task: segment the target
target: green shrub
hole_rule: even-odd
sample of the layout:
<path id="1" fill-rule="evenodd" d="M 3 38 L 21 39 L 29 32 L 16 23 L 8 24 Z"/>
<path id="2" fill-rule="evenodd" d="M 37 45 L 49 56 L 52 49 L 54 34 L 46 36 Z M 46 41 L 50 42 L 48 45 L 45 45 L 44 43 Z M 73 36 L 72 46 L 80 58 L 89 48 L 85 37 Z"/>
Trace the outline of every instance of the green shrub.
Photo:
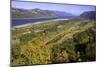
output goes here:
<path id="1" fill-rule="evenodd" d="M 36 35 L 33 31 L 33 33 L 27 34 L 22 35 L 20 38 L 20 42 L 24 44 L 25 44 L 29 41 L 33 39 L 32 38 L 36 37 Z"/>
<path id="2" fill-rule="evenodd" d="M 74 51 L 74 43 L 72 39 L 68 39 L 64 41 L 63 43 L 60 44 L 56 44 L 52 47 L 52 61 L 53 63 L 58 63 L 58 62 L 68 62 L 69 61 L 69 58 L 68 57 L 69 55 L 73 54 Z M 65 56 L 64 58 L 63 56 Z M 64 60 L 65 58 L 66 60 Z M 60 58 L 60 59 L 59 58 Z M 62 59 L 61 59 L 62 58 Z M 59 60 L 58 60 L 59 59 Z"/>

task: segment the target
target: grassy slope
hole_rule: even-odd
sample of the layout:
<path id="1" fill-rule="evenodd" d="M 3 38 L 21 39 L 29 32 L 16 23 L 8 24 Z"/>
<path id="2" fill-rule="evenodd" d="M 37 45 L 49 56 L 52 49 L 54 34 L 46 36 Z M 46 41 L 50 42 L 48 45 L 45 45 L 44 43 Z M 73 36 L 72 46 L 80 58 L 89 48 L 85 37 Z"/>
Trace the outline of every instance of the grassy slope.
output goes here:
<path id="1" fill-rule="evenodd" d="M 90 61 L 87 56 L 92 54 L 89 51 L 91 50 L 89 45 L 88 49 L 87 47 L 86 49 L 90 53 L 86 54 L 85 53 L 85 57 L 87 57 L 87 59 L 84 59 L 83 56 L 82 51 L 77 51 L 75 44 L 76 45 L 83 44 L 87 45 L 88 44 L 93 44 L 94 47 L 95 41 L 92 43 L 88 41 L 90 41 L 89 38 L 90 36 L 93 40 L 93 37 L 88 35 L 93 35 L 90 33 L 92 32 L 87 32 L 91 30 L 93 31 L 92 33 L 95 33 L 95 21 L 85 20 L 80 21 L 80 20 L 75 21 L 69 20 L 71 21 L 65 21 L 61 20 L 61 21 L 50 22 L 47 23 L 33 24 L 29 26 L 12 30 L 12 65 L 18 65 L 35 64 L 42 64 L 57 63 L 68 62 L 85 60 L 83 61 Z M 95 50 L 95 48 L 93 48 L 94 52 Z M 83 33 L 85 34 L 80 34 Z M 76 38 L 79 37 L 78 39 Z M 94 53 L 95 56 L 95 51 Z M 95 37 L 95 34 L 94 35 Z M 75 37 L 76 36 L 78 37 Z M 79 42 L 76 42 L 77 41 Z M 88 42 L 90 43 L 87 43 Z M 75 60 L 72 60 L 73 59 Z"/>

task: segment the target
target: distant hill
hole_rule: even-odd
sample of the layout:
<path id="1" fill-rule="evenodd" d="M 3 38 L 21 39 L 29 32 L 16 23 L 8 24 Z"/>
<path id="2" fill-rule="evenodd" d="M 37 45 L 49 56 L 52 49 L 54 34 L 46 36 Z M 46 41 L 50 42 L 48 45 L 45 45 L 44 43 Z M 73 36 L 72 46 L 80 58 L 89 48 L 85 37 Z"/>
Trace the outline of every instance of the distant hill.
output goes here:
<path id="1" fill-rule="evenodd" d="M 88 11 L 83 13 L 79 16 L 86 19 L 95 20 L 96 20 L 96 11 Z"/>
<path id="2" fill-rule="evenodd" d="M 73 15 L 70 13 L 58 11 L 44 10 L 36 8 L 34 9 L 29 10 L 25 9 L 13 8 L 11 10 L 12 18 L 16 19 L 21 18 L 46 18 L 59 17 L 63 17 L 70 18 L 74 16 L 75 15 Z"/>

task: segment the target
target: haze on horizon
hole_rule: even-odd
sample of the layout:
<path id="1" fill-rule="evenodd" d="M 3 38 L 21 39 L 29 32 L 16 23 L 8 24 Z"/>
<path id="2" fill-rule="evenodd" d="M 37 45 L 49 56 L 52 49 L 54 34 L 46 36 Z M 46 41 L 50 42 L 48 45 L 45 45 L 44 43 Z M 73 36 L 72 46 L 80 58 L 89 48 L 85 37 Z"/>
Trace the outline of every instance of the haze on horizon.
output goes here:
<path id="1" fill-rule="evenodd" d="M 13 8 L 27 9 L 30 9 L 28 10 L 32 9 L 39 8 L 39 9 L 48 10 L 61 11 L 70 13 L 75 15 L 79 15 L 84 12 L 89 11 L 95 11 L 96 7 L 91 5 L 80 5 L 66 4 L 59 4 L 49 3 L 45 3 L 33 2 L 19 1 L 12 1 L 11 6 Z"/>

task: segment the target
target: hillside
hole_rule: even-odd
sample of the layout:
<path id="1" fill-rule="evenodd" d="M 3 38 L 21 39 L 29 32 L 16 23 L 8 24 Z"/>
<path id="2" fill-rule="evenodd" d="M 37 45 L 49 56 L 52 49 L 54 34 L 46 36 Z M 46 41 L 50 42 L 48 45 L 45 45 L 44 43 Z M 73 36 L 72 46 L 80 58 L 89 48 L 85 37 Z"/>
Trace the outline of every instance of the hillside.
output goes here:
<path id="1" fill-rule="evenodd" d="M 79 16 L 86 19 L 95 20 L 96 20 L 96 11 L 88 11 L 83 13 Z"/>
<path id="2" fill-rule="evenodd" d="M 47 23 L 44 23 L 34 24 L 27 26 L 19 28 L 12 29 L 12 63 L 10 64 L 15 65 L 19 65 L 42 64 L 60 63 L 71 62 L 78 62 L 91 61 L 95 61 L 95 50 L 96 46 L 95 41 L 96 30 L 95 25 L 95 21 L 91 20 L 76 20 L 78 21 L 71 20 L 65 21 L 67 20 L 59 20 L 55 21 L 51 21 Z"/>
<path id="3" fill-rule="evenodd" d="M 12 8 L 11 10 L 12 14 L 11 14 L 13 19 L 17 19 L 26 18 L 46 18 L 59 17 L 63 17 L 70 18 L 75 16 L 70 13 L 58 11 L 47 10 L 43 10 L 38 8 L 28 10 L 26 9 Z"/>

